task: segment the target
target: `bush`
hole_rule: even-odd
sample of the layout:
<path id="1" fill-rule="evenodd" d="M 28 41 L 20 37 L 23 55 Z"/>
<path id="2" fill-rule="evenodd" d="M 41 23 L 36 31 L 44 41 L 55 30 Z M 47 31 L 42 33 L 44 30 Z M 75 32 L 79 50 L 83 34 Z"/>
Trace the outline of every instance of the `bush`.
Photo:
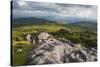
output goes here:
<path id="1" fill-rule="evenodd" d="M 61 38 L 59 39 L 63 39 L 63 38 L 71 41 L 75 43 L 81 43 L 83 46 L 88 47 L 86 46 L 91 47 L 97 47 L 97 36 L 96 32 L 88 31 L 85 30 L 84 32 L 83 30 L 78 32 L 77 30 L 72 31 L 70 28 L 70 30 L 68 29 L 61 29 L 56 32 L 52 32 L 49 34 L 51 34 L 58 39 Z"/>

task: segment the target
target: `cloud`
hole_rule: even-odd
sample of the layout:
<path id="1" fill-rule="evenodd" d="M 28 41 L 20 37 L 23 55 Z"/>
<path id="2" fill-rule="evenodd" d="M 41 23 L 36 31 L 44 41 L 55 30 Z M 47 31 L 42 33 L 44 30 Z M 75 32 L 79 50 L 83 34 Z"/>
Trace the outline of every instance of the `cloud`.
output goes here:
<path id="1" fill-rule="evenodd" d="M 39 2 L 25 1 L 13 1 L 13 8 L 14 6 L 13 10 L 13 14 L 15 18 L 17 16 L 22 17 L 40 17 L 45 18 L 49 17 L 49 19 L 56 19 L 56 20 L 61 18 L 61 19 L 69 17 L 77 17 L 82 18 L 93 19 L 97 19 L 97 6 L 93 5 L 82 5 L 68 4 L 53 3 Z"/>
<path id="2" fill-rule="evenodd" d="M 24 1 L 18 1 L 18 5 L 21 6 L 26 6 L 28 4 Z"/>

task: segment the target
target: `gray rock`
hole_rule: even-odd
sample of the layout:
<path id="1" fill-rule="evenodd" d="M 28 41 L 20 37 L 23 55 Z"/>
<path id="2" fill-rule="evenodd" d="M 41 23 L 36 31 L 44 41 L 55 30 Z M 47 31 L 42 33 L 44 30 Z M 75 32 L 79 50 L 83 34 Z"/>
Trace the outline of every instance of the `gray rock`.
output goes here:
<path id="1" fill-rule="evenodd" d="M 82 47 L 82 45 L 80 48 L 80 45 L 74 44 L 74 46 L 73 46 L 68 43 L 63 42 L 53 38 L 49 38 L 48 39 L 49 35 L 50 34 L 44 33 L 47 34 L 46 38 L 43 36 L 45 36 L 43 32 L 42 34 L 39 34 L 38 38 L 40 39 L 44 38 L 42 39 L 47 39 L 46 42 L 41 43 L 40 47 L 39 45 L 38 48 L 34 49 L 31 51 L 30 52 L 28 55 L 27 60 L 27 64 L 36 64 L 34 65 L 43 64 L 56 64 L 60 63 L 58 64 L 63 63 L 78 62 L 94 61 L 98 60 L 97 59 L 97 52 L 93 47 L 91 50 L 87 48 Z"/>
<path id="2" fill-rule="evenodd" d="M 19 48 L 20 49 L 17 49 L 16 53 L 22 53 L 23 51 L 23 50 Z"/>
<path id="3" fill-rule="evenodd" d="M 38 36 L 38 39 L 41 39 L 39 40 L 44 39 L 44 40 L 47 39 L 50 35 L 49 34 L 45 32 L 41 32 Z"/>

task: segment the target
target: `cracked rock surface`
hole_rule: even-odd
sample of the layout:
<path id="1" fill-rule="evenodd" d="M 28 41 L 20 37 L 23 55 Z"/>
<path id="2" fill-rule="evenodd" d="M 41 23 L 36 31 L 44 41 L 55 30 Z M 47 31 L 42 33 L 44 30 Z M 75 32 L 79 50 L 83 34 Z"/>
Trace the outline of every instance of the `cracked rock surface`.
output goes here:
<path id="1" fill-rule="evenodd" d="M 58 40 L 54 38 L 48 38 L 46 41 L 46 37 L 44 38 L 43 38 L 42 34 L 45 35 L 42 33 L 40 38 L 45 39 L 45 42 L 42 40 L 40 44 L 39 42 L 39 46 L 31 51 L 30 52 L 28 55 L 27 60 L 27 64 L 37 65 L 44 64 L 56 64 L 65 63 L 80 62 L 90 62 L 97 61 L 97 49 L 90 47 L 92 48 L 87 48 L 82 46 L 79 44 L 75 44 L 73 43 L 71 44 L 67 42 L 63 42 Z M 48 33 L 47 38 L 49 35 Z"/>

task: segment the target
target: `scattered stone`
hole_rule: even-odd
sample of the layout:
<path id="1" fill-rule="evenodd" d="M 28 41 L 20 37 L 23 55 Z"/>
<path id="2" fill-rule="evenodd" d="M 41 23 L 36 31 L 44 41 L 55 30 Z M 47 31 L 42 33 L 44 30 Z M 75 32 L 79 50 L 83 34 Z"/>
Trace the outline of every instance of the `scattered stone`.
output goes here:
<path id="1" fill-rule="evenodd" d="M 16 53 L 22 53 L 24 51 L 21 49 L 17 49 Z"/>
<path id="2" fill-rule="evenodd" d="M 31 34 L 27 34 L 26 38 L 29 43 L 32 43 L 33 39 Z"/>

